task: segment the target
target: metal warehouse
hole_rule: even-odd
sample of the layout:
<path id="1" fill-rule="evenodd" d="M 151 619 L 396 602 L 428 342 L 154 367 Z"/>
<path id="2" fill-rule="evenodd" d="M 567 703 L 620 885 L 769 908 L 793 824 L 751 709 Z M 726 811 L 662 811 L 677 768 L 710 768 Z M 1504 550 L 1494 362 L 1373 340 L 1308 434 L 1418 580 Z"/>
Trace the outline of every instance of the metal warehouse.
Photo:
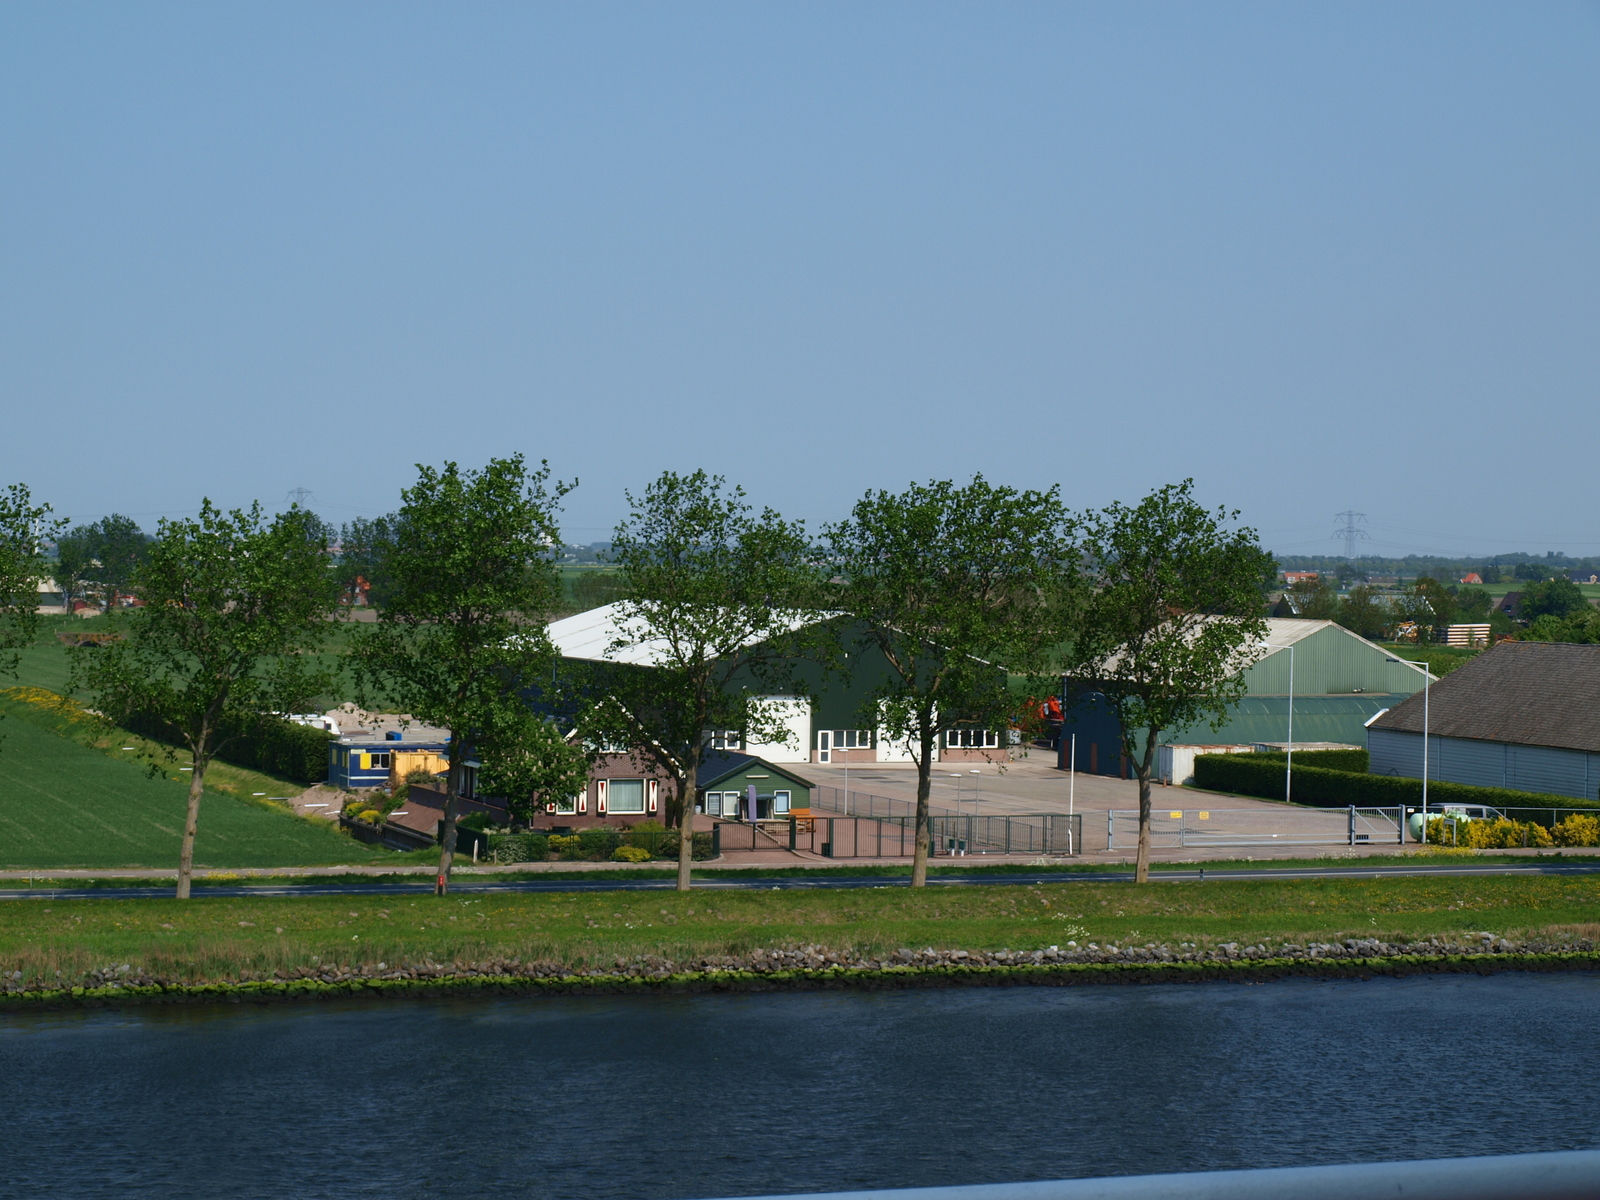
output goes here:
<path id="1" fill-rule="evenodd" d="M 1378 716 L 1366 730 L 1372 773 L 1421 778 L 1425 722 L 1426 718 L 1429 779 L 1593 799 L 1600 795 L 1600 645 L 1507 642 L 1481 654 L 1431 686 L 1425 715 L 1423 696 L 1417 695 Z"/>

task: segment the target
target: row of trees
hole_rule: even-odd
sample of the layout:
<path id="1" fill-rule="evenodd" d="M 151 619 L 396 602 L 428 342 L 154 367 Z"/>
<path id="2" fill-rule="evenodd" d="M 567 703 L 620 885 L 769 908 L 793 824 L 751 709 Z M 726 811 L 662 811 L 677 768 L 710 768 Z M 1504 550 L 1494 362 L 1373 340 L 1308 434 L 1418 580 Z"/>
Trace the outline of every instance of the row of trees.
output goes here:
<path id="1" fill-rule="evenodd" d="M 224 513 L 207 502 L 194 520 L 163 521 L 130 583 L 145 604 L 118 615 L 124 638 L 79 656 L 79 683 L 111 720 L 156 719 L 193 760 L 178 893 L 188 895 L 194 836 L 207 767 L 231 737 L 272 713 L 301 710 L 334 685 L 317 652 L 355 569 L 381 594 L 380 620 L 353 632 L 350 658 L 358 700 L 451 729 L 438 890 L 448 887 L 465 762 L 483 761 L 485 782 L 530 805 L 567 798 L 585 785 L 589 755 L 606 746 L 630 746 L 674 782 L 663 816 L 688 834 L 707 729 L 740 728 L 758 740 L 782 736 L 768 694 L 805 692 L 796 676 L 804 663 L 847 674 L 868 650 L 885 665 L 866 687 L 859 722 L 909 746 L 918 769 L 915 885 L 926 881 L 929 784 L 943 728 L 1011 728 L 1027 719 L 1016 676 L 1038 694 L 1062 671 L 1093 680 L 1118 712 L 1140 790 L 1139 880 L 1147 876 L 1151 774 L 1162 730 L 1225 714 L 1264 631 L 1261 605 L 1275 565 L 1234 513 L 1200 507 L 1188 482 L 1159 489 L 1139 503 L 1074 514 L 1056 490 L 1019 490 L 978 478 L 871 492 L 813 539 L 802 524 L 754 507 L 719 476 L 667 472 L 630 502 L 610 549 L 621 594 L 609 661 L 577 664 L 558 659 L 543 623 L 562 601 L 553 557 L 561 498 L 573 487 L 513 456 L 473 470 L 422 467 L 396 513 L 346 533 L 342 557 L 330 554 L 330 529 L 299 507 L 269 518 L 258 506 Z M 13 488 L 5 528 L 33 530 L 13 547 L 15 575 L 37 575 L 44 509 Z M 693 838 L 680 836 L 679 887 L 688 888 Z"/>

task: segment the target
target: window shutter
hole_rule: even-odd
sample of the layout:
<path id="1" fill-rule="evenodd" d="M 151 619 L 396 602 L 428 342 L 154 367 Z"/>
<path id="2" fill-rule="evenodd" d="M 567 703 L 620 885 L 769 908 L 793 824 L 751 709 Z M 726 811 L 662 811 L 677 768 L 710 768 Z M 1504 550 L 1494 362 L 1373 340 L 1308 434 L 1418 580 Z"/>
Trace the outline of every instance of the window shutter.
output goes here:
<path id="1" fill-rule="evenodd" d="M 650 779 L 647 783 L 648 802 L 648 813 L 656 813 L 658 809 L 659 787 L 659 781 Z"/>
<path id="2" fill-rule="evenodd" d="M 608 782 L 604 780 L 596 780 L 597 802 L 597 813 L 603 815 L 607 812 L 607 802 Z"/>
<path id="3" fill-rule="evenodd" d="M 577 812 L 581 814 L 586 814 L 588 810 L 588 795 L 587 788 L 578 795 Z"/>

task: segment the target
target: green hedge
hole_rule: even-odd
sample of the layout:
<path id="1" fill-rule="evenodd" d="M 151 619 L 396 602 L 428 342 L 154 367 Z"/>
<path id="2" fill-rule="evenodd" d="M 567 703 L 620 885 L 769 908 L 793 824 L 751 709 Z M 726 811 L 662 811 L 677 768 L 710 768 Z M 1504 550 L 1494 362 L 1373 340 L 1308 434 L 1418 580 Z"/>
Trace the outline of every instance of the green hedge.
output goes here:
<path id="1" fill-rule="evenodd" d="M 1331 749 L 1319 750 L 1295 751 L 1294 760 L 1297 765 L 1349 772 L 1365 773 L 1369 770 L 1370 756 L 1366 749 Z M 1281 763 L 1287 756 L 1286 751 L 1269 751 L 1256 753 L 1255 758 L 1272 758 Z"/>
<path id="2" fill-rule="evenodd" d="M 549 856 L 548 838 L 544 835 L 532 833 L 488 834 L 488 844 L 493 861 L 497 863 L 544 862 Z"/>
<path id="3" fill-rule="evenodd" d="M 1303 766 L 1295 764 L 1292 795 L 1296 804 L 1321 807 L 1392 807 L 1421 804 L 1421 779 L 1378 775 Z M 1277 800 L 1284 800 L 1284 760 L 1282 755 L 1259 754 L 1200 755 L 1195 758 L 1194 784 L 1197 788 Z M 1596 801 L 1556 795 L 1459 784 L 1434 780 L 1429 783 L 1429 804 L 1477 804 L 1496 808 L 1591 809 L 1600 807 Z"/>
<path id="4" fill-rule="evenodd" d="M 229 721 L 219 730 L 219 739 L 223 744 L 216 757 L 235 765 L 275 774 L 309 786 L 328 778 L 328 744 L 336 739 L 327 731 L 296 724 L 282 719 L 268 717 L 255 722 Z M 171 726 L 149 714 L 140 714 L 123 723 L 130 731 L 170 745 L 178 744 Z"/>

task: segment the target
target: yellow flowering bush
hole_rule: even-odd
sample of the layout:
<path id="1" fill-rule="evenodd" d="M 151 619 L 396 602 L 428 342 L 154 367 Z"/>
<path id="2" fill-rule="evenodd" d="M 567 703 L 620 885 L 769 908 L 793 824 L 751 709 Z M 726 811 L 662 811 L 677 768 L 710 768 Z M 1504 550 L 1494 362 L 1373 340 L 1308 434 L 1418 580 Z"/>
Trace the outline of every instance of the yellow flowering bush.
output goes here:
<path id="1" fill-rule="evenodd" d="M 1435 817 L 1428 821 L 1427 841 L 1437 844 L 1457 846 L 1476 850 L 1531 847 L 1547 848 L 1555 844 L 1550 831 L 1535 822 L 1519 822 L 1503 818 L 1491 820 L 1476 820 L 1454 817 L 1455 828 L 1453 839 L 1445 817 Z"/>
<path id="2" fill-rule="evenodd" d="M 635 863 L 649 861 L 652 857 L 650 851 L 640 846 L 624 845 L 614 851 L 611 857 L 613 861 Z"/>
<path id="3" fill-rule="evenodd" d="M 1555 825 L 1551 831 L 1556 845 L 1563 846 L 1600 846 L 1600 817 L 1589 815 L 1574 813 Z"/>

